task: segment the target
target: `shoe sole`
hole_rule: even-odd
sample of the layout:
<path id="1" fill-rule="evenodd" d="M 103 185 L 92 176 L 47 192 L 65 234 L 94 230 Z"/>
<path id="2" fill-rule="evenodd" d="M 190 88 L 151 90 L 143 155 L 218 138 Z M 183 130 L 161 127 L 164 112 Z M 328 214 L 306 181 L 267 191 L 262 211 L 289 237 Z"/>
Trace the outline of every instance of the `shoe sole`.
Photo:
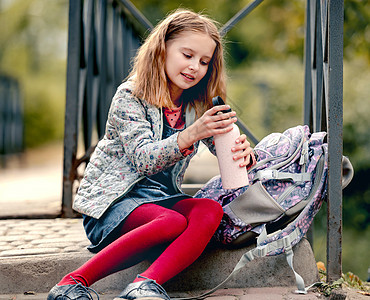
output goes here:
<path id="1" fill-rule="evenodd" d="M 135 298 L 135 300 L 164 300 L 163 298 L 157 297 L 143 297 L 139 298 Z M 120 300 L 125 299 L 127 298 L 115 298 L 112 300 Z"/>
<path id="2" fill-rule="evenodd" d="M 156 297 L 143 297 L 139 298 L 134 299 L 136 300 L 164 300 L 164 298 Z"/>

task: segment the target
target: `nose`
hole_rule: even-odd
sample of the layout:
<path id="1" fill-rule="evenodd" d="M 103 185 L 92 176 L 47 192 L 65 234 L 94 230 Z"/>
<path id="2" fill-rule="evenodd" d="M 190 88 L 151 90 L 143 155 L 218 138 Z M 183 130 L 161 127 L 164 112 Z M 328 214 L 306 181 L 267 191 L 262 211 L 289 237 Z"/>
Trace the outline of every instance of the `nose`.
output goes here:
<path id="1" fill-rule="evenodd" d="M 193 62 L 189 65 L 189 69 L 194 71 L 198 71 L 199 69 L 199 63 L 197 62 Z"/>

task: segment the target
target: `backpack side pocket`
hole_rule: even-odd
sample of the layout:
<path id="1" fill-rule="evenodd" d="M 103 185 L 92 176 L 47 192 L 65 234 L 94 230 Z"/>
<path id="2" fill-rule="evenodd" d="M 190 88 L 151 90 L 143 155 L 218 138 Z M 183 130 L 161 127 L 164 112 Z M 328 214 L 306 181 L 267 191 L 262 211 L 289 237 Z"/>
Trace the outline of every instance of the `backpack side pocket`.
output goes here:
<path id="1" fill-rule="evenodd" d="M 284 209 L 271 197 L 265 189 L 260 181 L 258 181 L 252 185 L 242 194 L 236 198 L 230 203 L 226 206 L 231 210 L 233 214 L 239 218 L 247 224 L 256 225 L 262 223 L 268 222 L 274 220 L 282 214 L 284 213 Z"/>

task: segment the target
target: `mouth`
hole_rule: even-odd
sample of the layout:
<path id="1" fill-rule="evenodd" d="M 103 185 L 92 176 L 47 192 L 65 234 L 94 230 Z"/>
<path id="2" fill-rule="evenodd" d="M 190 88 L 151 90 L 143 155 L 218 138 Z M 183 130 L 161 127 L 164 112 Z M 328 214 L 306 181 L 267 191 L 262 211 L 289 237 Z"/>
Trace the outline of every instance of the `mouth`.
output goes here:
<path id="1" fill-rule="evenodd" d="M 196 78 L 190 75 L 185 73 L 181 73 L 181 74 L 185 79 L 189 81 L 192 81 Z"/>

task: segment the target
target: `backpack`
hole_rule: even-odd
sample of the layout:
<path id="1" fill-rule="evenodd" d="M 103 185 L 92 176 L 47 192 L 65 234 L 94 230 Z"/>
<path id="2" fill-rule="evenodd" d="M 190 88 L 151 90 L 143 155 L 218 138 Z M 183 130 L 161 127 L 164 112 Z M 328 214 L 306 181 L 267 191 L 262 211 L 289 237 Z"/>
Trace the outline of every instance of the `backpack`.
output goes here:
<path id="1" fill-rule="evenodd" d="M 326 195 L 327 187 L 327 144 L 323 142 L 326 135 L 325 132 L 310 133 L 308 125 L 290 128 L 281 133 L 271 133 L 260 141 L 253 149 L 257 162 L 248 172 L 250 185 L 234 190 L 223 190 L 220 176 L 216 176 L 207 182 L 193 197 L 200 198 L 210 198 L 220 203 L 224 210 L 224 216 L 214 236 L 215 240 L 224 244 L 241 247 L 256 242 L 256 247 L 244 254 L 230 275 L 219 285 L 207 293 L 193 299 L 201 299 L 218 289 L 232 277 L 235 272 L 244 267 L 246 263 L 257 257 L 278 255 L 282 253 L 286 254 L 288 263 L 294 272 L 299 293 L 307 293 L 303 278 L 293 270 L 293 252 L 292 247 L 298 243 L 307 232 Z M 348 185 L 353 176 L 353 169 L 348 159 L 343 156 L 343 164 L 347 169 L 342 181 L 342 187 Z"/>

